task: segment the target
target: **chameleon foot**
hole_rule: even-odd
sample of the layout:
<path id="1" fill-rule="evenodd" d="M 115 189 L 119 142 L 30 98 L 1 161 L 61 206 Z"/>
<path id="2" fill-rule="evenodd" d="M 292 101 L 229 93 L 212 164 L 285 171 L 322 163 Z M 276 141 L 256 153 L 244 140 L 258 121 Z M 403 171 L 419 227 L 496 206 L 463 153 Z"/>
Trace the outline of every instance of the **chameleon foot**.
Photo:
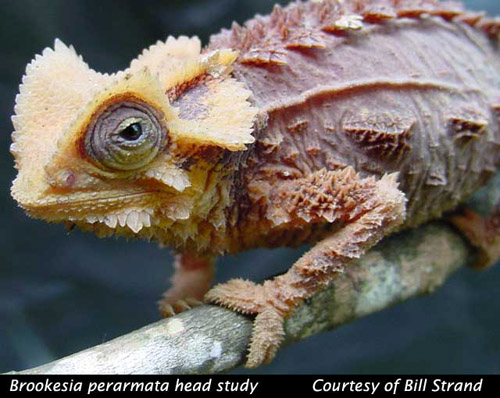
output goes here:
<path id="1" fill-rule="evenodd" d="M 200 305 L 203 297 L 211 285 L 214 273 L 214 266 L 215 260 L 211 257 L 195 256 L 191 254 L 184 253 L 175 255 L 174 261 L 175 273 L 171 279 L 172 287 L 163 294 L 163 298 L 158 303 L 160 311 L 163 317 L 170 317 Z"/>
<path id="2" fill-rule="evenodd" d="M 249 368 L 254 368 L 266 363 L 271 362 L 274 357 L 284 338 L 284 332 L 283 325 L 285 317 L 291 309 L 283 303 L 280 303 L 272 291 L 273 287 L 272 281 L 267 281 L 262 285 L 258 285 L 252 282 L 240 279 L 235 279 L 223 284 L 217 285 L 206 294 L 204 300 L 210 303 L 218 304 L 235 311 L 246 314 L 257 314 L 254 322 L 248 357 L 245 366 Z"/>

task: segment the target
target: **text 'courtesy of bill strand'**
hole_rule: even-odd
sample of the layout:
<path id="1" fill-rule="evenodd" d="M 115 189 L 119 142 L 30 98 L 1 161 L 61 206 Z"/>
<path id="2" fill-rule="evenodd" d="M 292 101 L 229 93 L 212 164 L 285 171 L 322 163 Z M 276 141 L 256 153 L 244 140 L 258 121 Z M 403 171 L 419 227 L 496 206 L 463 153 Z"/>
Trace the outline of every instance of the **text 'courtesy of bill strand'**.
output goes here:
<path id="1" fill-rule="evenodd" d="M 449 381 L 439 378 L 427 378 L 397 378 L 391 381 L 332 381 L 325 378 L 319 378 L 315 380 L 312 385 L 313 392 L 318 393 L 353 392 L 374 394 L 379 393 L 389 393 L 396 394 L 400 392 L 475 392 L 481 392 L 483 385 L 483 379 L 479 377 L 472 381 Z"/>

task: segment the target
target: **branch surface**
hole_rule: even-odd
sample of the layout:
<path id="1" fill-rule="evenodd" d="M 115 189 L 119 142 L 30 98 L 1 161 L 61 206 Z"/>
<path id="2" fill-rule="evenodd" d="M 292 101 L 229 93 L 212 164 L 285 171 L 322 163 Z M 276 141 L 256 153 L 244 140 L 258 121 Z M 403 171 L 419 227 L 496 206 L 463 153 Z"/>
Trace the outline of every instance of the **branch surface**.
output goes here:
<path id="1" fill-rule="evenodd" d="M 433 222 L 416 229 L 405 231 L 385 239 L 357 262 L 351 266 L 328 287 L 303 304 L 286 322 L 286 343 L 291 343 L 328 329 L 335 328 L 419 295 L 430 293 L 440 286 L 458 268 L 474 264 L 475 251 L 454 228 L 443 222 Z M 162 320 L 118 338 L 44 365 L 19 372 L 23 374 L 192 374 L 225 372 L 241 364 L 245 356 L 252 329 L 251 319 L 226 309 L 210 305 L 203 305 L 194 309 L 171 318 Z M 485 215 L 500 198 L 500 172 L 486 187 L 477 192 L 469 202 L 470 207 Z"/>

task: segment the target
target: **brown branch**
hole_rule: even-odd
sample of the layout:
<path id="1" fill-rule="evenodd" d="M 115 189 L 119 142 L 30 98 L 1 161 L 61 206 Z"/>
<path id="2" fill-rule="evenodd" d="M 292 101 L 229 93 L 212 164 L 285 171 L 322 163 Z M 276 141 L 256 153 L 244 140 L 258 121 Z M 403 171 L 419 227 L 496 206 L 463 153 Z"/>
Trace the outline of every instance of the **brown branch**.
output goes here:
<path id="1" fill-rule="evenodd" d="M 452 227 L 443 222 L 434 222 L 413 230 L 408 230 L 384 240 L 344 273 L 338 277 L 334 283 L 301 306 L 286 323 L 287 343 L 300 340 L 316 333 L 342 325 L 410 298 L 431 292 L 442 284 L 456 269 L 474 263 L 475 252 Z M 25 374 L 83 373 L 162 374 L 215 373 L 227 371 L 241 364 L 244 359 L 253 324 L 249 318 L 219 307 L 204 305 L 195 309 L 172 318 L 160 321 L 108 342 L 39 367 L 19 372 Z M 470 200 L 470 205 L 477 211 L 485 214 L 500 197 L 500 174 Z"/>

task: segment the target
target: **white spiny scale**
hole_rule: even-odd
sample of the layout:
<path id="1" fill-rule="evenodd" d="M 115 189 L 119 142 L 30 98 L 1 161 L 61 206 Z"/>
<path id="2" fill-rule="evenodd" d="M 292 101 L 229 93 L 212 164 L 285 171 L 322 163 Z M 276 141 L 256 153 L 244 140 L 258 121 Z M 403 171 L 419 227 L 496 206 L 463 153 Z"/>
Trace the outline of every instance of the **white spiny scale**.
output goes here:
<path id="1" fill-rule="evenodd" d="M 193 202 L 183 201 L 184 202 L 176 201 L 171 201 L 165 208 L 161 209 L 162 213 L 168 218 L 175 220 L 186 220 L 190 217 L 193 206 Z"/>
<path id="2" fill-rule="evenodd" d="M 134 210 L 133 210 L 128 213 L 127 218 L 127 225 L 134 233 L 138 233 L 143 227 L 142 223 L 142 219 L 140 222 L 138 212 Z"/>
<path id="3" fill-rule="evenodd" d="M 127 219 L 127 214 L 124 212 L 120 213 L 119 213 L 117 217 L 118 219 L 119 224 L 121 227 L 125 227 Z"/>
<path id="4" fill-rule="evenodd" d="M 139 219 L 142 223 L 144 227 L 150 227 L 151 225 L 151 221 L 149 213 L 148 213 L 145 211 L 140 211 L 139 214 Z"/>
<path id="5" fill-rule="evenodd" d="M 333 222 L 335 221 L 337 217 L 336 212 L 334 209 L 332 209 L 328 211 L 322 216 L 329 222 Z"/>
<path id="6" fill-rule="evenodd" d="M 191 185 L 191 182 L 188 175 L 184 170 L 163 164 L 159 164 L 158 166 L 149 168 L 145 174 L 147 177 L 155 179 L 164 183 L 164 184 L 173 188 L 179 192 L 183 191 Z"/>
<path id="7" fill-rule="evenodd" d="M 112 214 L 107 216 L 106 215 L 104 222 L 107 226 L 113 229 L 116 228 L 116 227 L 118 223 L 118 218 L 116 215 Z"/>

